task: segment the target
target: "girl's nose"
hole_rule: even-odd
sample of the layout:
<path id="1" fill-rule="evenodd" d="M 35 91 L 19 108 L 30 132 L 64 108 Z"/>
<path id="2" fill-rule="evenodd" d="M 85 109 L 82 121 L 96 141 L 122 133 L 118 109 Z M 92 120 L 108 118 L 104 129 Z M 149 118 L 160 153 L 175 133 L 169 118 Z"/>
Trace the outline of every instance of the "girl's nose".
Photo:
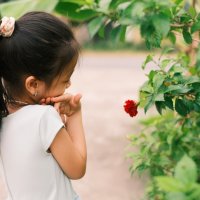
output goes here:
<path id="1" fill-rule="evenodd" d="M 71 81 L 68 81 L 66 85 L 66 89 L 67 88 L 71 86 Z"/>

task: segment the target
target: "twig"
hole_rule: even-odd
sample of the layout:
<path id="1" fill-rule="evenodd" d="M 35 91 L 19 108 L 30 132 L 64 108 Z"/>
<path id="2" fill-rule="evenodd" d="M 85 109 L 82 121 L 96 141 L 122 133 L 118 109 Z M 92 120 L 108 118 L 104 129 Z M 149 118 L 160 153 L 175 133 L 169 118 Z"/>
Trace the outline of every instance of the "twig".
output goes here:
<path id="1" fill-rule="evenodd" d="M 192 3 L 193 8 L 196 10 L 195 7 L 197 2 L 195 1 L 197 0 L 193 0 Z"/>
<path id="2" fill-rule="evenodd" d="M 182 35 L 174 31 L 172 31 L 175 35 L 179 36 L 183 36 Z M 192 39 L 192 40 L 197 42 L 200 43 L 200 40 L 193 38 Z"/>
<path id="3" fill-rule="evenodd" d="M 186 25 L 186 24 L 170 24 L 171 27 L 180 28 L 187 26 Z M 190 28 L 191 24 L 187 24 L 188 27 L 189 26 Z"/>

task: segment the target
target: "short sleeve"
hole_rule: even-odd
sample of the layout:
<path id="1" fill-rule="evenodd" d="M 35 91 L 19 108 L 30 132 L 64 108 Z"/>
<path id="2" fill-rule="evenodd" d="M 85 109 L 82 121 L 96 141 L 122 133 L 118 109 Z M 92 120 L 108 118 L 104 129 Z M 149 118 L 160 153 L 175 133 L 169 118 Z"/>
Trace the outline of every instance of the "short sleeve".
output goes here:
<path id="1" fill-rule="evenodd" d="M 48 107 L 43 114 L 41 118 L 39 128 L 39 132 L 43 147 L 45 151 L 47 151 L 56 135 L 63 126 L 64 128 L 64 125 L 61 118 L 59 114 L 54 107 L 50 106 L 46 106 Z"/>

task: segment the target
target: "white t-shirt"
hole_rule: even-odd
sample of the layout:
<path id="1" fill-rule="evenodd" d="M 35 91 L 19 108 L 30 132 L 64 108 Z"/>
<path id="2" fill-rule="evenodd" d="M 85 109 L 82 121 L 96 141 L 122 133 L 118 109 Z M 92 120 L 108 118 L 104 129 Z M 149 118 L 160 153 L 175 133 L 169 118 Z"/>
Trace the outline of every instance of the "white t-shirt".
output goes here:
<path id="1" fill-rule="evenodd" d="M 58 132 L 64 125 L 57 111 L 52 106 L 36 105 L 28 105 L 2 119 L 2 129 L 0 132 L 0 149 L 2 161 L 4 169 L 5 177 L 12 200 L 74 200 L 79 198 L 72 188 L 71 182 L 66 175 L 65 175 L 52 154 L 47 152 L 53 140 Z"/>

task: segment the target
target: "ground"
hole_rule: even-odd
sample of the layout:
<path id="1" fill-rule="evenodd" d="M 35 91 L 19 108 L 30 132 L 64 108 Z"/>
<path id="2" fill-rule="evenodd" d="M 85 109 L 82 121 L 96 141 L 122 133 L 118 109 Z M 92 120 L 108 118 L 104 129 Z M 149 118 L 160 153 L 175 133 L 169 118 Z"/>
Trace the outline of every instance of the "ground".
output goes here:
<path id="1" fill-rule="evenodd" d="M 144 115 L 141 109 L 137 118 L 131 118 L 123 111 L 123 104 L 126 99 L 138 99 L 138 92 L 139 88 L 145 81 L 145 75 L 141 67 L 141 63 L 145 60 L 145 55 L 130 53 L 101 53 L 97 54 L 89 52 L 83 54 L 78 67 L 72 79 L 72 92 L 81 92 L 83 95 L 82 101 L 83 107 L 83 113 L 88 153 L 88 158 L 87 173 L 81 180 L 73 181 L 74 188 L 80 195 L 83 200 L 139 200 L 142 196 L 144 192 L 144 188 L 145 178 L 140 178 L 135 174 L 132 178 L 129 172 L 130 160 L 125 158 L 128 151 L 129 142 L 127 138 L 127 134 L 136 134 L 138 130 L 138 119 Z"/>

